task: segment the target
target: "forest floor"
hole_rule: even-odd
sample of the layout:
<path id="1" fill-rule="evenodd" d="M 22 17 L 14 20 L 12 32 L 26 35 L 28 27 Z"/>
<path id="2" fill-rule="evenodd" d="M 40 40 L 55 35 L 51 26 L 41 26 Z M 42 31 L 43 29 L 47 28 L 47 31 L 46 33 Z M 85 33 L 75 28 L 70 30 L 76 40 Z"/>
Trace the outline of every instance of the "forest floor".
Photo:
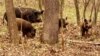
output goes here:
<path id="1" fill-rule="evenodd" d="M 88 35 L 88 37 L 81 37 L 80 30 L 81 29 L 77 26 L 73 24 L 70 24 L 66 26 L 66 30 L 65 28 L 62 35 L 60 32 L 59 37 L 59 43 L 56 44 L 51 46 L 47 44 L 42 44 L 39 39 L 41 37 L 42 31 L 42 23 L 37 23 L 32 25 L 38 30 L 35 37 L 32 39 L 26 39 L 23 37 L 21 37 L 21 42 L 23 43 L 21 43 L 17 46 L 12 43 L 7 30 L 7 26 L 2 24 L 2 17 L 5 11 L 5 6 L 0 6 L 0 56 L 100 56 L 100 22 L 98 22 L 96 26 L 93 27 L 91 31 L 92 31 L 92 34 Z M 64 10 L 63 14 L 64 12 L 64 17 L 63 15 L 64 19 L 67 15 L 68 19 L 68 21 L 72 23 L 72 22 L 76 22 L 76 21 L 75 17 L 76 18 L 74 5 L 71 2 L 71 5 L 68 1 L 65 6 Z M 33 3 L 36 3 L 32 0 L 33 2 L 31 3 L 32 5 L 30 7 L 35 8 L 39 9 L 38 8 L 36 5 L 36 4 Z M 89 8 L 86 14 L 87 14 L 86 16 L 90 15 L 89 14 L 90 9 Z M 82 15 L 82 11 L 83 11 L 81 7 L 80 10 Z M 100 16 L 98 15 L 99 17 L 97 18 L 100 18 Z M 33 4 L 35 5 L 34 7 Z M 63 39 L 64 41 L 61 40 Z M 65 1 L 67 2 L 67 0 Z M 72 0 L 68 0 L 70 1 Z M 30 5 L 30 1 L 29 3 Z M 99 19 L 98 21 L 100 21 Z"/>
<path id="2" fill-rule="evenodd" d="M 37 23 L 33 25 L 38 31 L 37 30 L 36 36 L 32 39 L 26 39 L 23 37 L 21 37 L 21 43 L 17 46 L 12 43 L 11 44 L 11 39 L 9 37 L 7 32 L 6 25 L 0 25 L 0 29 L 1 27 L 0 32 L 0 56 L 100 56 L 100 30 L 99 32 L 100 27 L 100 23 L 98 21 L 98 24 L 94 27 L 92 29 L 92 34 L 91 34 L 87 37 L 81 37 L 80 32 L 80 27 L 76 26 L 77 25 L 71 24 L 67 25 L 63 32 L 63 34 L 59 34 L 59 43 L 56 44 L 51 46 L 47 44 L 42 44 L 39 39 L 41 37 L 42 31 L 42 23 Z M 63 39 L 64 41 L 61 40 Z"/>

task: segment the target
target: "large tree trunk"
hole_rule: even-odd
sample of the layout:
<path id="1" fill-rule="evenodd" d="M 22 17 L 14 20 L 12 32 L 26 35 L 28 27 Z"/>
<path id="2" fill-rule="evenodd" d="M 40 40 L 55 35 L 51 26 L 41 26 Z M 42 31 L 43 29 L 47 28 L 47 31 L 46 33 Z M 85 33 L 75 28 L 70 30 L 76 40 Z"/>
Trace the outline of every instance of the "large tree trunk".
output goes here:
<path id="1" fill-rule="evenodd" d="M 45 13 L 44 14 L 44 25 L 43 32 L 44 30 L 43 34 L 42 39 L 41 38 L 42 42 L 50 44 L 54 44 L 58 42 L 58 25 L 59 11 L 59 0 L 44 0 Z"/>
<path id="2" fill-rule="evenodd" d="M 79 9 L 78 0 L 74 0 L 74 2 L 76 10 L 77 22 L 78 26 L 80 23 L 80 13 Z"/>
<path id="3" fill-rule="evenodd" d="M 16 44 L 20 43 L 19 42 L 18 30 L 15 18 L 16 18 L 15 15 L 14 7 L 13 4 L 13 0 L 5 0 L 6 5 L 6 9 L 8 20 L 8 28 L 12 42 Z"/>

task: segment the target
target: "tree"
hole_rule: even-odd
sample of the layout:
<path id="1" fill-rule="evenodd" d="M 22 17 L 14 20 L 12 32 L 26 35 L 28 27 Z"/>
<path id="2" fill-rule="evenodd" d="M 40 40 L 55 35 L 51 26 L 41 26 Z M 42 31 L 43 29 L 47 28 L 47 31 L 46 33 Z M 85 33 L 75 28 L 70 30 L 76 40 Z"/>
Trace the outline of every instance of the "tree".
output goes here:
<path id="1" fill-rule="evenodd" d="M 8 27 L 11 39 L 12 42 L 16 44 L 20 43 L 19 42 L 18 30 L 15 18 L 16 18 L 15 15 L 14 7 L 13 4 L 13 0 L 5 0 L 6 9 L 8 20 Z"/>
<path id="2" fill-rule="evenodd" d="M 86 19 L 86 16 L 85 16 L 87 8 L 90 2 L 90 0 L 83 0 L 84 4 L 84 8 L 83 15 L 83 19 Z"/>
<path id="3" fill-rule="evenodd" d="M 43 32 L 44 30 L 41 40 L 43 43 L 54 44 L 58 42 L 58 25 L 59 11 L 59 0 L 45 0 L 43 1 L 44 3 L 45 12 L 44 15 L 44 19 Z"/>
<path id="4" fill-rule="evenodd" d="M 80 14 L 79 7 L 78 0 L 74 0 L 75 7 L 76 11 L 77 21 L 78 26 L 80 23 Z"/>
<path id="5" fill-rule="evenodd" d="M 64 4 L 64 0 L 61 0 L 60 3 L 60 19 L 62 19 L 61 22 L 61 31 L 62 43 L 62 50 L 64 50 L 64 38 L 63 33 L 64 35 L 64 31 L 63 24 L 64 26 L 63 17 L 63 12 Z"/>
<path id="6" fill-rule="evenodd" d="M 64 4 L 64 0 L 61 0 L 60 3 L 60 18 L 62 19 L 63 17 L 63 12 Z M 61 27 L 63 27 L 63 22 L 61 19 Z"/>
<path id="7" fill-rule="evenodd" d="M 92 17 L 94 6 L 94 4 L 92 4 L 92 6 L 89 18 L 91 19 Z"/>
<path id="8" fill-rule="evenodd" d="M 93 3 L 94 5 L 94 17 L 93 20 L 94 18 L 93 23 L 95 25 L 97 21 L 98 14 L 100 6 L 100 1 L 99 0 L 95 1 L 97 0 L 92 1 L 95 3 Z"/>
<path id="9" fill-rule="evenodd" d="M 60 3 L 60 15 L 61 19 L 63 16 L 63 12 L 64 4 L 64 0 L 61 0 Z"/>

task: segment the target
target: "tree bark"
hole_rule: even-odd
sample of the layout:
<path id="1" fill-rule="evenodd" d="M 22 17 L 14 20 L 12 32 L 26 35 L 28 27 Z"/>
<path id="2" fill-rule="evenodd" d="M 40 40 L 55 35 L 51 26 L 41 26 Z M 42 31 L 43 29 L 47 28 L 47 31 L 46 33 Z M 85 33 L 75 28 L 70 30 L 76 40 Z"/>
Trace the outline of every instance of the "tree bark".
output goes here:
<path id="1" fill-rule="evenodd" d="M 77 25 L 81 24 L 80 23 L 80 14 L 79 7 L 78 0 L 74 0 L 75 7 L 76 11 L 77 21 Z"/>
<path id="2" fill-rule="evenodd" d="M 96 0 L 94 0 L 94 20 L 93 24 L 96 25 L 98 16 L 98 14 L 100 6 L 100 1 L 98 0 L 97 1 L 96 3 Z"/>
<path id="3" fill-rule="evenodd" d="M 90 16 L 89 18 L 92 19 L 93 10 L 94 6 L 94 4 L 93 4 L 91 9 Z"/>
<path id="4" fill-rule="evenodd" d="M 97 18 L 97 9 L 95 4 L 94 11 L 94 26 L 96 24 Z"/>
<path id="5" fill-rule="evenodd" d="M 61 0 L 60 5 L 60 19 L 64 18 L 63 17 L 63 12 L 64 4 L 64 0 Z M 63 28 L 63 21 L 61 19 L 61 28 Z"/>
<path id="6" fill-rule="evenodd" d="M 44 30 L 43 34 L 42 39 L 41 38 L 42 42 L 50 44 L 54 44 L 58 42 L 58 25 L 59 11 L 59 0 L 44 0 L 44 6 L 45 10 L 44 17 L 44 23 L 43 27 L 44 25 L 43 32 Z"/>
<path id="7" fill-rule="evenodd" d="M 83 17 L 83 19 L 86 19 L 86 16 L 85 16 L 87 8 L 89 4 L 90 0 L 87 1 L 85 0 L 84 5 Z"/>
<path id="8" fill-rule="evenodd" d="M 14 44 L 18 44 L 19 42 L 18 30 L 17 25 L 15 18 L 16 18 L 13 4 L 13 0 L 5 0 L 6 12 L 7 12 L 8 22 L 8 29 L 10 34 L 11 40 Z"/>

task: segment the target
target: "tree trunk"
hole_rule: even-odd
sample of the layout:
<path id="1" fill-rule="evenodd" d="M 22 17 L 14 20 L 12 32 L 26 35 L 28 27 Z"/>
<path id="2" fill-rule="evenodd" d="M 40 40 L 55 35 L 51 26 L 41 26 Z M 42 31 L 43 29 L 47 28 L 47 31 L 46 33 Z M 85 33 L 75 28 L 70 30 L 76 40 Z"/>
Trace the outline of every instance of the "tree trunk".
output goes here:
<path id="1" fill-rule="evenodd" d="M 63 17 L 63 12 L 64 4 L 64 0 L 61 0 L 60 3 L 60 19 L 64 18 Z M 61 28 L 63 28 L 63 21 L 61 19 Z"/>
<path id="2" fill-rule="evenodd" d="M 79 7 L 78 0 L 74 0 L 74 2 L 76 10 L 77 21 L 77 25 L 81 24 L 80 23 L 80 14 Z"/>
<path id="3" fill-rule="evenodd" d="M 95 5 L 94 12 L 94 26 L 96 24 L 97 18 L 97 10 Z"/>
<path id="4" fill-rule="evenodd" d="M 93 17 L 94 21 L 93 19 L 93 25 L 97 24 L 96 23 L 97 17 L 97 10 L 96 1 L 95 0 L 93 1 L 94 7 L 94 19 Z"/>
<path id="5" fill-rule="evenodd" d="M 87 8 L 89 4 L 90 0 L 87 1 L 85 0 L 84 5 L 83 17 L 83 19 L 86 19 L 86 16 L 85 16 Z"/>
<path id="6" fill-rule="evenodd" d="M 98 0 L 97 1 L 96 3 L 96 0 L 94 0 L 94 20 L 93 24 L 96 25 L 97 21 L 98 14 L 100 6 L 100 1 Z"/>
<path id="7" fill-rule="evenodd" d="M 50 44 L 54 44 L 58 42 L 58 25 L 59 11 L 59 0 L 44 0 L 44 6 L 45 10 L 44 17 L 44 23 L 43 27 L 44 25 L 43 32 L 44 30 L 43 34 L 42 39 L 41 37 L 42 42 Z"/>
<path id="8" fill-rule="evenodd" d="M 91 12 L 90 13 L 90 17 L 88 18 L 92 19 L 92 17 L 94 5 L 92 5 Z"/>
<path id="9" fill-rule="evenodd" d="M 64 0 L 61 0 L 60 3 L 60 16 L 62 19 L 63 15 L 63 10 L 64 6 L 63 8 L 64 4 Z"/>
<path id="10" fill-rule="evenodd" d="M 18 44 L 19 42 L 18 30 L 15 18 L 16 18 L 15 15 L 14 7 L 13 4 L 13 0 L 5 0 L 6 5 L 5 3 L 6 7 L 6 9 L 8 20 L 8 29 L 10 34 L 11 40 L 14 44 Z"/>

